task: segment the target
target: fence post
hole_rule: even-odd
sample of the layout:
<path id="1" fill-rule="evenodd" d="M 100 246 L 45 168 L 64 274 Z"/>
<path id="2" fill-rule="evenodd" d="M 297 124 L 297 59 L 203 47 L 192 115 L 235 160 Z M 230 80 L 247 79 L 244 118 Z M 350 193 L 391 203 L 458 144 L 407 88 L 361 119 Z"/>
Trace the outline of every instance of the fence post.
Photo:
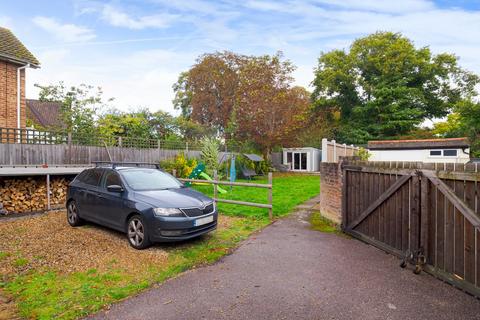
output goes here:
<path id="1" fill-rule="evenodd" d="M 273 177 L 272 172 L 269 172 L 268 175 L 268 184 L 270 185 L 269 190 L 268 197 L 268 201 L 271 207 L 269 209 L 269 219 L 272 220 L 273 218 L 273 191 Z"/>
<path id="2" fill-rule="evenodd" d="M 67 140 L 68 150 L 69 158 L 68 163 L 71 164 L 72 164 L 72 133 L 70 132 L 68 132 L 67 136 Z"/>
<path id="3" fill-rule="evenodd" d="M 337 171 L 338 170 L 341 175 L 341 229 L 345 231 L 347 227 L 349 222 L 347 219 L 348 215 L 347 214 L 348 199 L 347 178 L 347 172 L 343 167 L 343 161 L 346 161 L 344 160 L 343 160 L 338 163 Z"/>
<path id="4" fill-rule="evenodd" d="M 48 173 L 46 176 L 46 181 L 47 197 L 47 210 L 50 210 L 51 208 L 50 191 L 50 176 Z"/>
<path id="5" fill-rule="evenodd" d="M 122 138 L 120 135 L 118 138 L 118 147 L 122 147 Z M 128 146 L 128 143 L 127 144 Z"/>
<path id="6" fill-rule="evenodd" d="M 186 153 L 188 154 L 189 149 L 189 145 L 187 140 L 186 145 Z"/>
<path id="7" fill-rule="evenodd" d="M 337 162 L 337 149 L 336 151 L 337 147 L 336 142 L 335 140 L 332 140 L 333 146 L 333 162 Z"/>
<path id="8" fill-rule="evenodd" d="M 217 170 L 214 170 L 214 198 L 213 196 L 214 200 L 216 206 L 217 204 L 217 191 L 218 179 L 218 175 Z"/>
<path id="9" fill-rule="evenodd" d="M 429 187 L 428 189 L 429 182 L 428 178 L 422 174 L 420 177 L 420 211 L 421 209 L 420 216 L 420 248 L 423 248 L 423 253 L 425 257 L 429 257 L 428 236 L 429 218 L 429 212 L 428 214 L 429 206 L 428 200 L 429 198 Z"/>
<path id="10" fill-rule="evenodd" d="M 321 158 L 322 156 L 321 162 L 328 162 L 328 152 L 327 147 L 328 149 L 328 140 L 326 138 L 322 138 L 322 142 L 321 140 L 322 146 L 321 148 L 322 154 Z"/>
<path id="11" fill-rule="evenodd" d="M 175 178 L 177 174 L 176 173 L 176 169 L 174 169 L 172 170 L 172 174 Z"/>

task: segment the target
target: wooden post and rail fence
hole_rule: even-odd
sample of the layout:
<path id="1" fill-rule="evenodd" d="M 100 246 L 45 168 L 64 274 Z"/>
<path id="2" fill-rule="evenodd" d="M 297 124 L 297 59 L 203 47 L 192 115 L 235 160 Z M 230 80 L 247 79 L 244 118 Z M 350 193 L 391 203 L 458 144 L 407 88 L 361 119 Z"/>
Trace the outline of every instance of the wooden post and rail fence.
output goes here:
<path id="1" fill-rule="evenodd" d="M 212 184 L 214 189 L 214 194 L 213 198 L 216 203 L 223 203 L 240 205 L 268 209 L 268 215 L 270 220 L 274 219 L 273 218 L 273 193 L 273 176 L 271 172 L 268 173 L 268 180 L 267 184 L 236 182 L 224 181 L 218 180 L 218 174 L 215 169 L 213 180 L 188 179 L 184 178 L 176 178 L 179 180 L 185 182 L 198 183 L 202 183 Z M 224 199 L 218 197 L 218 185 L 235 186 L 258 188 L 264 189 L 268 189 L 268 194 L 267 199 L 268 203 L 257 203 L 244 201 Z M 173 170 L 173 175 L 176 176 L 176 170 Z"/>

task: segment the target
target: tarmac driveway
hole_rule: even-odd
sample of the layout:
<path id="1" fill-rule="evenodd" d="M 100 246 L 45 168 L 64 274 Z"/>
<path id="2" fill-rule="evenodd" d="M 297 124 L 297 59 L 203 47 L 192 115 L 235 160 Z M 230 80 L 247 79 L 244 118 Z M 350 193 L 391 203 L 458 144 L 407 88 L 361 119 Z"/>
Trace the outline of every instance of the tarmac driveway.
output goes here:
<path id="1" fill-rule="evenodd" d="M 409 270 L 399 268 L 399 260 L 375 248 L 353 239 L 311 230 L 307 221 L 308 211 L 301 210 L 288 218 L 276 222 L 248 240 L 237 250 L 214 265 L 190 271 L 157 287 L 112 306 L 110 310 L 94 315 L 94 319 L 308 319 L 480 319 L 480 301 L 424 273 L 417 276 Z"/>

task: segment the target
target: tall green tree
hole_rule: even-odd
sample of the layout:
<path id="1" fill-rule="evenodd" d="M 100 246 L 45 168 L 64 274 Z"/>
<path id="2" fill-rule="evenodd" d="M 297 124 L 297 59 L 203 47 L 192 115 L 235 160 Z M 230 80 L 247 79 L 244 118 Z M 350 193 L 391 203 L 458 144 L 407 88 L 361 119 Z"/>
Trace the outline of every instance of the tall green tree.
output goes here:
<path id="1" fill-rule="evenodd" d="M 436 123 L 433 132 L 442 137 L 468 137 L 471 143 L 471 154 L 475 157 L 480 157 L 480 103 L 469 100 L 464 100 L 457 104 L 454 108 L 452 113 L 448 115 L 446 121 Z"/>
<path id="2" fill-rule="evenodd" d="M 64 129 L 77 135 L 87 136 L 95 134 L 96 128 L 96 114 L 108 106 L 106 105 L 114 99 L 104 99 L 102 88 L 83 84 L 76 86 L 67 87 L 62 81 L 57 84 L 44 86 L 37 84 L 34 85 L 40 89 L 39 96 L 39 101 L 48 101 L 61 102 L 62 106 L 60 112 L 60 121 L 59 126 L 50 129 Z"/>
<path id="3" fill-rule="evenodd" d="M 406 134 L 414 129 L 426 119 L 445 117 L 453 107 L 461 101 L 476 94 L 475 85 L 479 83 L 479 77 L 459 67 L 457 57 L 450 54 L 433 55 L 428 47 L 416 48 L 412 41 L 398 33 L 378 32 L 354 41 L 349 50 L 335 50 L 321 54 L 315 73 L 312 97 L 316 111 L 330 113 L 330 121 L 335 123 L 334 138 L 349 143 L 364 143 L 371 139 L 384 139 Z"/>

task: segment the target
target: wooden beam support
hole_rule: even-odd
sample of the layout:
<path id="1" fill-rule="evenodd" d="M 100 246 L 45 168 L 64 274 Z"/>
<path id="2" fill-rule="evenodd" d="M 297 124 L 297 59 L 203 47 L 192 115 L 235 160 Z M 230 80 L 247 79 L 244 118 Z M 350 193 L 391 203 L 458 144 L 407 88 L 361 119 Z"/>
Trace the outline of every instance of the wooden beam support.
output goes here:
<path id="1" fill-rule="evenodd" d="M 458 210 L 462 213 L 467 220 L 476 228 L 480 228 L 480 218 L 476 215 L 474 211 L 469 208 L 462 200 L 458 198 L 452 190 L 440 179 L 436 176 L 434 171 L 425 170 L 421 170 L 422 174 L 430 180 L 443 194 L 454 206 Z"/>
<path id="2" fill-rule="evenodd" d="M 349 230 L 353 230 L 357 226 L 365 219 L 379 206 L 391 196 L 412 177 L 409 175 L 404 175 L 394 182 L 396 183 L 391 186 L 364 211 L 346 228 Z"/>
<path id="3" fill-rule="evenodd" d="M 214 200 L 217 202 L 232 204 L 235 204 L 249 206 L 261 208 L 272 209 L 272 205 L 268 204 L 264 204 L 248 202 L 243 201 L 231 200 L 215 198 Z"/>
<path id="4" fill-rule="evenodd" d="M 222 185 L 235 186 L 251 187 L 260 188 L 271 189 L 272 187 L 271 183 L 265 184 L 250 183 L 238 182 L 220 181 L 208 180 L 194 179 L 180 178 L 176 178 L 179 180 L 184 182 L 188 182 L 214 184 Z"/>

